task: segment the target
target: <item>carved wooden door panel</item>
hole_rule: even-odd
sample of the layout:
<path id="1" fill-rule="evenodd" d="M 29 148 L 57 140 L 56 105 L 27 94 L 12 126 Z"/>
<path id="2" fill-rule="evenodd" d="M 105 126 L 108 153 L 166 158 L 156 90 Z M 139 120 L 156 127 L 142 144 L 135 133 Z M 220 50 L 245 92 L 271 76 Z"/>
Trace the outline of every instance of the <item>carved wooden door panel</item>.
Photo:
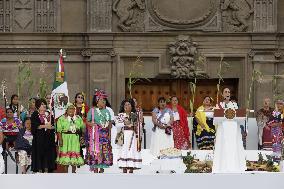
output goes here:
<path id="1" fill-rule="evenodd" d="M 171 96 L 177 96 L 179 100 L 179 104 L 182 105 L 189 113 L 189 107 L 191 96 L 192 96 L 188 80 L 163 79 L 152 79 L 152 82 L 139 82 L 134 85 L 132 91 L 132 95 L 137 99 L 139 104 L 143 109 L 145 113 L 150 113 L 153 109 L 153 108 L 157 106 L 157 101 L 159 97 L 164 97 L 167 99 Z M 202 103 L 205 96 L 211 96 L 214 100 L 213 104 L 215 105 L 216 101 L 217 85 L 218 80 L 213 79 L 211 80 L 198 80 L 197 83 L 195 99 L 194 107 L 195 111 Z M 237 97 L 238 79 L 225 79 L 224 83 L 223 83 L 221 88 L 225 87 L 229 87 L 233 96 Z M 129 97 L 129 92 L 126 87 L 126 97 Z M 221 99 L 221 97 L 218 98 Z"/>

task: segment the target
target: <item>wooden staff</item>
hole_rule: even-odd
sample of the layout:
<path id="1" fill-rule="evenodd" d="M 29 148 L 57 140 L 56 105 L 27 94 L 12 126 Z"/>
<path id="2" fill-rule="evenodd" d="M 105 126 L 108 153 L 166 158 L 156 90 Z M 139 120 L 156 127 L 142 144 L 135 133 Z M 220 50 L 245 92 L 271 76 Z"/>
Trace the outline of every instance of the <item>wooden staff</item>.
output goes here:
<path id="1" fill-rule="evenodd" d="M 4 101 L 4 106 L 6 110 L 6 108 L 8 103 L 7 100 L 6 93 L 6 89 L 7 87 L 5 85 L 5 81 L 3 81 L 2 84 L 2 94 Z"/>
<path id="2" fill-rule="evenodd" d="M 141 151 L 141 140 L 140 142 L 141 134 L 141 115 L 142 117 L 141 113 L 143 113 L 139 110 L 137 113 L 137 122 L 138 120 L 137 128 L 138 126 L 137 130 L 137 134 L 136 136 L 137 142 L 137 151 Z M 142 119 L 143 121 L 143 118 Z"/>

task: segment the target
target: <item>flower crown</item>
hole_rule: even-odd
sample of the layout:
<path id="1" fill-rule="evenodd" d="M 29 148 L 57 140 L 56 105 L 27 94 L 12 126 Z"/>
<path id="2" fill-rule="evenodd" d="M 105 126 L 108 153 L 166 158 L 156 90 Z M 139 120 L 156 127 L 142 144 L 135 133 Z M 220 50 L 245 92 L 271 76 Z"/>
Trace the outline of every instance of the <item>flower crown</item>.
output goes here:
<path id="1" fill-rule="evenodd" d="M 94 94 L 96 97 L 96 101 L 97 101 L 102 98 L 104 98 L 104 99 L 108 97 L 109 96 L 105 93 L 106 92 L 100 89 L 95 89 L 95 94 Z"/>

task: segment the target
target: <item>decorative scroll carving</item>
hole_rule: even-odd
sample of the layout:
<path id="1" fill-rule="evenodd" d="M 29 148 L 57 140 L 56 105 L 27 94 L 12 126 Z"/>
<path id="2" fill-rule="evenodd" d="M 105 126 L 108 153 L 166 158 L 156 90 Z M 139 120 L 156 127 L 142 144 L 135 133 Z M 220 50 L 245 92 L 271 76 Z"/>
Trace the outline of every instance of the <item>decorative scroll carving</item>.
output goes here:
<path id="1" fill-rule="evenodd" d="M 195 58 L 197 54 L 197 43 L 193 42 L 192 41 L 189 37 L 190 36 L 185 36 L 181 35 L 183 36 L 178 36 L 177 41 L 169 44 L 169 52 L 171 56 L 170 62 L 171 68 L 171 75 L 175 78 L 192 78 L 196 72 L 197 67 L 195 64 Z"/>
<path id="2" fill-rule="evenodd" d="M 248 52 L 248 56 L 251 58 L 255 58 L 254 57 L 256 53 L 255 51 L 251 50 Z"/>
<path id="3" fill-rule="evenodd" d="M 91 49 L 84 49 L 81 51 L 81 55 L 84 57 L 88 57 L 92 56 L 93 53 Z"/>
<path id="4" fill-rule="evenodd" d="M 273 32 L 277 31 L 277 0 L 255 0 L 254 3 L 254 24 L 253 31 L 258 32 Z"/>
<path id="5" fill-rule="evenodd" d="M 250 23 L 250 19 L 254 11 L 253 6 L 250 2 L 250 0 L 222 0 L 221 7 L 222 11 L 223 23 L 223 29 L 224 31 L 233 32 L 245 32 L 249 30 Z"/>
<path id="6" fill-rule="evenodd" d="M 0 32 L 11 32 L 12 30 L 12 8 L 13 10 L 12 0 L 0 0 Z"/>
<path id="7" fill-rule="evenodd" d="M 88 4 L 89 18 L 88 16 L 89 24 L 89 30 L 92 32 L 111 32 L 112 28 L 112 0 L 88 0 Z"/>
<path id="8" fill-rule="evenodd" d="M 56 4 L 57 0 L 35 0 L 35 31 L 38 32 L 55 32 L 56 30 L 56 23 L 57 25 L 56 18 Z"/>
<path id="9" fill-rule="evenodd" d="M 145 1 L 143 0 L 115 0 L 114 4 L 113 5 L 113 10 L 117 15 L 119 19 L 118 23 L 118 27 L 122 29 L 124 31 L 132 32 L 139 31 L 144 31 L 144 23 L 145 5 Z"/>
<path id="10" fill-rule="evenodd" d="M 274 55 L 276 59 L 280 59 L 283 55 L 283 53 L 279 50 L 275 52 L 274 51 Z"/>

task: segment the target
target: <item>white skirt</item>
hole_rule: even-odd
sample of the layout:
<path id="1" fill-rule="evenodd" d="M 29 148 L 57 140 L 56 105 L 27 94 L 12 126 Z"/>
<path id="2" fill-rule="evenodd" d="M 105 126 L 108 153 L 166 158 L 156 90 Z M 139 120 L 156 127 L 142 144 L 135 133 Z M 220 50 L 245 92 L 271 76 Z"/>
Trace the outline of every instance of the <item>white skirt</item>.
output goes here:
<path id="1" fill-rule="evenodd" d="M 129 168 L 140 169 L 142 166 L 142 162 L 141 153 L 137 151 L 137 140 L 134 131 L 128 130 L 124 130 L 124 143 L 120 151 L 117 162 L 119 167 L 122 168 Z M 134 137 L 133 135 L 134 132 Z M 132 138 L 132 143 L 131 141 Z"/>
<path id="2" fill-rule="evenodd" d="M 118 128 L 113 125 L 112 124 L 111 133 L 111 143 L 112 149 L 120 149 L 121 147 L 121 146 L 116 144 L 115 141 L 117 134 L 120 130 L 122 128 Z"/>
<path id="3" fill-rule="evenodd" d="M 245 172 L 246 168 L 245 149 L 244 151 L 240 126 L 238 125 L 236 121 L 230 120 L 225 120 L 227 121 L 223 121 L 221 125 L 217 128 L 215 148 L 214 152 L 214 156 L 212 172 L 215 173 L 240 173 Z"/>
<path id="4" fill-rule="evenodd" d="M 164 129 L 161 129 L 157 127 L 155 132 L 152 131 L 152 133 L 150 149 L 151 154 L 157 157 L 158 156 L 160 155 L 160 151 L 169 148 L 174 148 L 174 144 L 173 133 L 170 134 L 172 135 L 168 135 L 166 134 Z"/>

